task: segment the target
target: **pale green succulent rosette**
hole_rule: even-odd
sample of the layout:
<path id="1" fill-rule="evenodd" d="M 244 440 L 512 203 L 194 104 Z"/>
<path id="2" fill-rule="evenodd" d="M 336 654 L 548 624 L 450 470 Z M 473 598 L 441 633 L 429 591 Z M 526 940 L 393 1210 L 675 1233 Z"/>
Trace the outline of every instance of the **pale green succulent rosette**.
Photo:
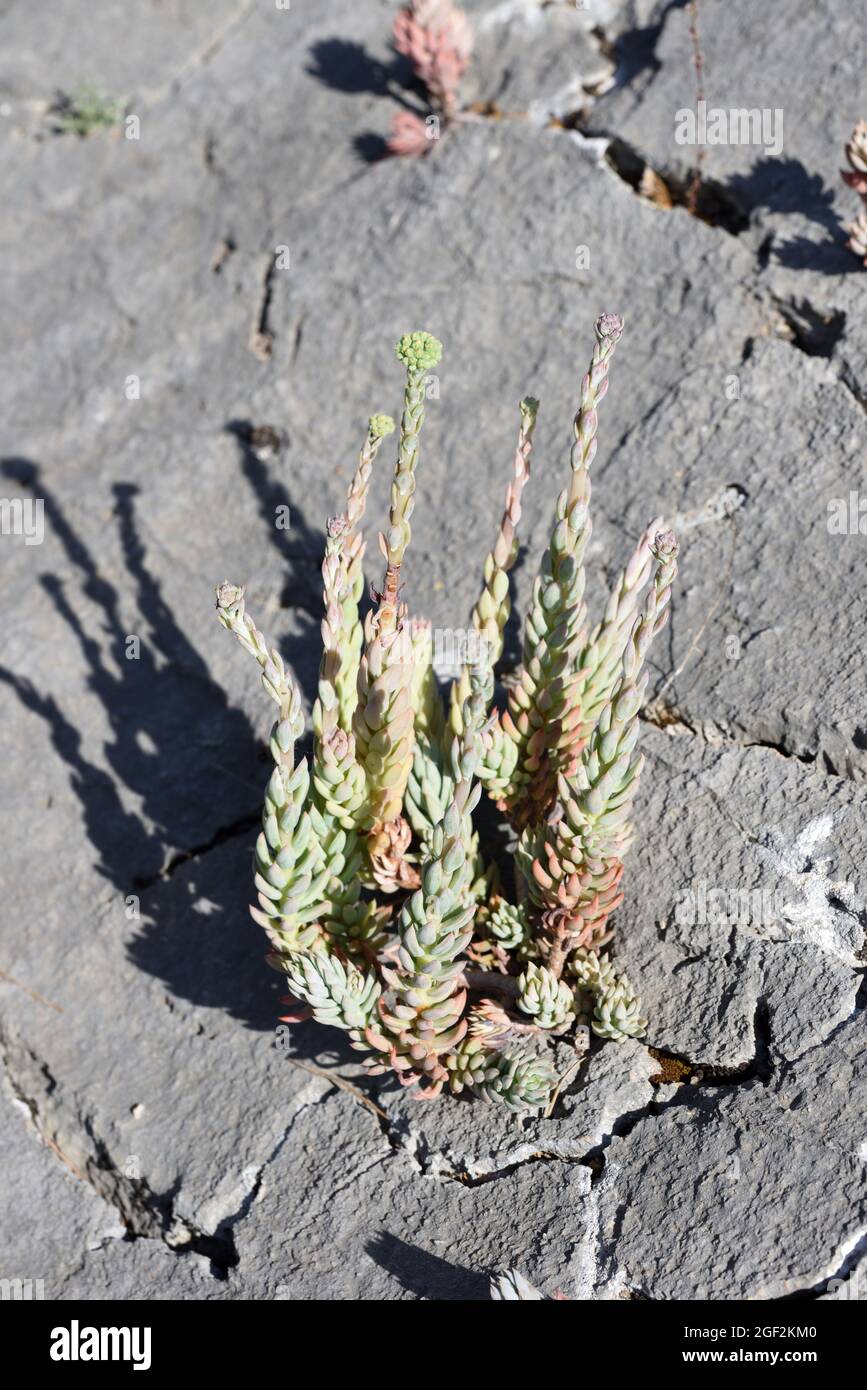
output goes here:
<path id="1" fill-rule="evenodd" d="M 506 951 L 515 952 L 526 949 L 530 942 L 531 924 L 525 907 L 513 905 L 500 898 L 496 903 L 487 922 L 487 931 Z"/>
<path id="2" fill-rule="evenodd" d="M 502 1052 L 494 1054 L 494 1073 L 476 1086 L 476 1091 L 483 1099 L 502 1105 L 515 1112 L 536 1111 L 547 1106 L 552 1091 L 556 1083 L 556 1075 L 553 1064 L 549 1056 L 512 1046 Z"/>
<path id="3" fill-rule="evenodd" d="M 455 1095 L 467 1089 L 482 1099 L 505 1107 L 517 1113 L 539 1110 L 547 1105 L 557 1078 L 550 1058 L 512 1042 L 499 1049 L 483 1038 L 471 1036 L 463 1040 L 447 1059 L 450 1087 Z"/>
<path id="4" fill-rule="evenodd" d="M 333 955 L 313 955 L 291 953 L 284 964 L 289 985 L 294 995 L 309 1005 L 317 1022 L 349 1031 L 362 1031 L 368 1024 L 381 991 L 375 972 L 371 970 L 363 972 L 350 962 L 345 962 Z"/>
<path id="5" fill-rule="evenodd" d="M 629 1038 L 640 1038 L 646 1035 L 647 1019 L 642 1016 L 641 1001 L 624 973 L 618 976 L 608 957 L 599 957 L 595 952 L 580 950 L 571 958 L 569 968 L 579 987 L 590 995 L 593 1005 L 591 1024 L 593 1032 L 603 1039 L 621 1042 Z"/>
<path id="6" fill-rule="evenodd" d="M 546 967 L 530 962 L 518 978 L 518 995 L 517 1006 L 520 1011 L 529 1016 L 536 1026 L 544 1030 L 563 1031 L 574 1020 L 575 1012 L 573 991 L 565 982 L 556 978 Z"/>
<path id="7" fill-rule="evenodd" d="M 643 1038 L 647 1029 L 647 1019 L 641 1015 L 641 1000 L 633 990 L 627 978 L 624 974 L 613 989 L 603 992 L 597 999 L 591 1024 L 593 1032 L 602 1039 L 621 1042 L 631 1038 Z"/>

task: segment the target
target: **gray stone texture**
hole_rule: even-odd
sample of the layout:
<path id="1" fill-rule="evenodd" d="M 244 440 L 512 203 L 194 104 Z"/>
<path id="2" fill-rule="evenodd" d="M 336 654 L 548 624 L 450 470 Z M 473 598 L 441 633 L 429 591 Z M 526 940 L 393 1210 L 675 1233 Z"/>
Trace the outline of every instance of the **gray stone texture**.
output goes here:
<path id="1" fill-rule="evenodd" d="M 0 493 L 45 499 L 44 543 L 2 535 L 5 617 L 0 672 L 4 829 L 0 1035 L 6 1074 L 0 1279 L 44 1280 L 46 1298 L 481 1299 L 489 1271 L 515 1265 L 546 1292 L 586 1298 L 861 1297 L 864 1230 L 863 1033 L 865 752 L 863 536 L 828 534 L 828 504 L 863 486 L 863 275 L 840 232 L 856 201 L 837 178 L 865 64 L 863 27 L 844 0 L 823 0 L 819 19 L 794 7 L 785 26 L 748 0 L 701 7 L 709 104 L 784 108 L 784 151 L 774 160 L 751 146 L 713 147 L 704 163 L 723 221 L 653 207 L 623 177 L 623 149 L 674 181 L 690 174 L 672 120 L 695 97 L 685 13 L 677 4 L 471 4 L 479 48 L 464 94 L 480 108 L 419 162 L 375 159 L 400 99 L 418 103 L 387 43 L 394 4 L 348 0 L 123 6 L 58 4 L 44 33 L 31 5 L 9 4 L 0 22 L 1 247 L 9 365 L 0 383 Z M 571 416 L 600 310 L 627 318 L 600 421 L 588 598 L 597 607 L 638 532 L 658 512 L 678 526 L 683 558 L 670 629 L 654 654 L 639 821 L 617 924 L 616 956 L 641 990 L 651 1025 L 645 1042 L 594 1047 L 551 1117 L 516 1119 L 482 1103 L 418 1104 L 387 1081 L 370 1082 L 342 1036 L 301 1024 L 284 1053 L 275 1037 L 281 987 L 246 910 L 270 716 L 248 661 L 213 620 L 212 587 L 225 577 L 247 583 L 250 608 L 291 662 L 309 701 L 315 690 L 323 520 L 338 509 L 369 412 L 397 409 L 401 381 L 390 345 L 407 328 L 427 326 L 446 346 L 426 425 L 406 597 L 441 628 L 464 623 L 502 503 L 522 394 L 543 399 L 515 588 L 525 606 L 566 466 Z M 90 80 L 140 118 L 140 134 L 57 135 L 51 103 Z M 248 431 L 267 424 L 280 435 L 277 450 L 255 450 Z M 388 467 L 378 469 L 370 509 L 384 515 Z"/>

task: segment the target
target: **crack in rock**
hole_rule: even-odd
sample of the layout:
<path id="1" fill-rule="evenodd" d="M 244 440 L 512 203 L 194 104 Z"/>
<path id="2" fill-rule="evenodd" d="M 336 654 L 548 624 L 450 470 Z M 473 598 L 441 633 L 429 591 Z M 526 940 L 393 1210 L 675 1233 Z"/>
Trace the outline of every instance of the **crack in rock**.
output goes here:
<path id="1" fill-rule="evenodd" d="M 133 878 L 131 886 L 141 892 L 149 889 L 158 883 L 171 878 L 178 869 L 189 862 L 203 857 L 227 842 L 259 828 L 261 821 L 261 812 L 257 810 L 240 817 L 229 825 L 218 829 L 210 839 L 202 844 L 177 853 L 156 873 L 145 877 Z"/>
<path id="2" fill-rule="evenodd" d="M 817 751 L 795 747 L 783 737 L 778 742 L 768 738 L 752 737 L 748 729 L 721 718 L 694 718 L 682 706 L 665 702 L 659 697 L 655 697 L 642 708 L 639 716 L 642 721 L 672 735 L 689 735 L 697 738 L 710 747 L 731 746 L 744 749 L 763 748 L 810 768 L 815 776 L 834 778 L 860 783 L 864 780 L 863 774 L 849 768 L 840 768 L 835 765 L 826 749 L 820 747 Z"/>
<path id="3" fill-rule="evenodd" d="M 261 258 L 260 286 L 247 344 L 248 349 L 264 364 L 270 360 L 273 350 L 274 335 L 269 322 L 275 272 L 277 267 L 277 256 L 272 252 Z"/>
<path id="4" fill-rule="evenodd" d="M 215 1237 L 229 1237 L 250 1212 L 259 1194 L 266 1170 L 277 1158 L 284 1147 L 301 1115 L 310 1108 L 322 1102 L 339 1089 L 320 1078 L 312 1078 L 295 1097 L 292 1112 L 282 1134 L 263 1161 L 249 1165 L 242 1171 L 229 1191 L 221 1195 L 216 1194 L 198 1210 L 196 1225 L 204 1231 L 213 1232 Z"/>
<path id="5" fill-rule="evenodd" d="M 214 1279 L 224 1280 L 238 1260 L 231 1231 L 226 1227 L 213 1235 L 175 1213 L 175 1192 L 155 1193 L 143 1179 L 130 1177 L 118 1168 L 105 1141 L 96 1131 L 93 1118 L 75 1103 L 73 1117 L 64 1116 L 59 1084 L 48 1068 L 17 1034 L 0 1028 L 0 1054 L 13 1095 L 26 1109 L 40 1139 L 56 1158 L 118 1213 L 126 1240 L 145 1239 L 161 1240 L 174 1254 L 206 1256 Z"/>

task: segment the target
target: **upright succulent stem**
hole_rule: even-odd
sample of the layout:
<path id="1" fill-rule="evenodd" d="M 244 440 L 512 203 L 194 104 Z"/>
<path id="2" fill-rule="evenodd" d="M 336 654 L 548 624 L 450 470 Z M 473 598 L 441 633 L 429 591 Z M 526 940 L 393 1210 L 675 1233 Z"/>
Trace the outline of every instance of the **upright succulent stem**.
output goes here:
<path id="1" fill-rule="evenodd" d="M 406 611 L 399 597 L 401 568 L 410 539 L 420 432 L 424 417 L 424 376 L 441 359 L 442 345 L 427 332 L 406 334 L 397 344 L 396 353 L 407 369 L 397 462 L 392 486 L 389 525 L 379 542 L 386 561 L 385 580 L 376 611 L 369 616 L 366 629 L 367 648 L 359 666 L 358 701 L 353 723 L 358 753 L 368 778 L 370 835 L 369 847 L 372 858 L 394 846 L 394 834 L 385 827 L 399 818 L 412 761 L 413 737 L 413 714 L 411 694 L 412 646 L 406 623 Z"/>
<path id="2" fill-rule="evenodd" d="M 329 737 L 339 726 L 339 702 L 336 682 L 340 672 L 342 654 L 343 600 L 347 586 L 347 569 L 344 557 L 344 550 L 349 528 L 347 516 L 329 517 L 326 530 L 326 549 L 322 569 L 324 604 L 325 611 L 321 625 L 322 653 L 320 664 L 317 701 L 314 707 L 313 724 L 318 742 Z"/>
<path id="3" fill-rule="evenodd" d="M 458 82 L 467 68 L 473 44 L 473 33 L 466 15 L 450 0 L 411 0 L 398 12 L 394 22 L 394 41 L 396 49 L 411 61 L 416 77 L 425 85 L 433 105 L 449 119 L 456 111 Z"/>
<path id="4" fill-rule="evenodd" d="M 861 210 L 853 222 L 847 228 L 849 239 L 845 245 L 862 260 L 863 264 L 867 267 L 867 121 L 862 120 L 857 123 L 845 148 L 846 156 L 850 169 L 842 172 L 843 179 L 860 197 L 862 201 Z"/>
<path id="5" fill-rule="evenodd" d="M 343 616 L 341 635 L 341 663 L 335 681 L 338 693 L 340 727 L 348 733 L 352 726 L 352 717 L 357 701 L 357 685 L 358 669 L 363 640 L 363 631 L 359 616 L 359 606 L 364 588 L 362 563 L 365 549 L 364 538 L 360 528 L 364 516 L 373 466 L 384 438 L 394 432 L 395 423 L 388 415 L 378 414 L 371 417 L 356 469 L 347 491 L 346 514 L 348 528 L 345 540 L 346 584 L 342 602 Z"/>
<path id="6" fill-rule="evenodd" d="M 621 900 L 619 889 L 623 856 L 631 840 L 630 814 L 643 760 L 636 750 L 639 714 L 648 678 L 642 670 L 651 642 L 666 622 L 671 588 L 676 572 L 677 543 L 671 532 L 658 533 L 651 547 L 656 564 L 652 585 L 626 645 L 621 675 L 602 713 L 574 777 L 560 776 L 558 810 L 542 827 L 523 832 L 518 857 L 535 900 L 544 909 L 551 945 L 547 966 L 558 978 L 568 955 L 574 948 L 603 945 L 608 917 Z"/>
<path id="7" fill-rule="evenodd" d="M 402 561 L 411 538 L 411 518 L 415 502 L 416 472 L 421 428 L 424 420 L 425 388 L 425 375 L 441 361 L 442 345 L 429 333 L 421 331 L 405 335 L 397 344 L 396 355 L 407 369 L 404 403 L 400 427 L 398 456 L 392 487 L 388 531 L 379 539 L 386 562 L 386 572 L 380 608 L 380 628 L 384 631 L 393 629 L 397 622 L 397 599 Z"/>
<path id="8" fill-rule="evenodd" d="M 320 806 L 346 830 L 354 830 L 364 817 L 367 800 L 365 771 L 356 758 L 354 737 L 341 727 L 338 683 L 345 653 L 344 602 L 347 591 L 347 574 L 345 548 L 351 525 L 346 516 L 329 518 L 327 529 L 326 551 L 322 569 L 325 612 L 321 626 L 323 651 L 320 666 L 317 700 L 313 711 L 314 743 L 313 782 Z"/>
<path id="9" fill-rule="evenodd" d="M 250 907 L 252 917 L 262 926 L 278 952 L 299 948 L 316 949 L 322 945 L 322 931 L 317 920 L 328 913 L 327 886 L 332 873 L 322 843 L 305 808 L 311 784 L 305 759 L 295 764 L 295 745 L 305 729 L 300 696 L 277 651 L 269 646 L 245 609 L 244 589 L 226 582 L 217 589 L 217 615 L 222 625 L 231 631 L 260 664 L 264 689 L 279 707 L 279 716 L 271 732 L 270 745 L 275 766 L 266 793 L 262 832 L 257 840 L 255 881 L 259 896 L 259 907 Z"/>
<path id="10" fill-rule="evenodd" d="M 366 1041 L 407 1085 L 424 1080 L 427 1095 L 436 1096 L 450 1076 L 444 1058 L 463 1038 L 467 1026 L 462 1017 L 466 998 L 460 958 L 471 940 L 474 909 L 469 893 L 473 865 L 466 847 L 472 831 L 471 817 L 481 791 L 473 782 L 480 759 L 480 739 L 491 682 L 489 675 L 481 674 L 472 676 L 472 692 L 464 711 L 464 737 L 453 742 L 452 761 L 454 792 L 442 822 L 434 829 L 429 854 L 423 864 L 421 886 L 405 903 L 400 917 L 400 944 L 395 968 L 383 967 L 383 975 L 389 987 L 379 1003 L 380 1023 L 369 1025 Z"/>
<path id="11" fill-rule="evenodd" d="M 279 766 L 292 768 L 294 761 L 294 745 L 304 732 L 304 719 L 299 691 L 287 672 L 279 652 L 273 647 L 269 648 L 266 639 L 246 610 L 245 589 L 225 581 L 217 590 L 217 616 L 222 625 L 234 634 L 244 648 L 254 656 L 261 668 L 262 685 L 266 692 L 278 705 L 280 713 L 271 738 L 271 747 L 275 762 Z"/>
<path id="12" fill-rule="evenodd" d="M 485 560 L 483 590 L 472 612 L 472 626 L 485 648 L 485 659 L 493 668 L 503 655 L 503 636 L 511 611 L 509 574 L 518 556 L 517 530 L 522 514 L 522 494 L 530 478 L 533 435 L 539 408 L 539 401 L 529 395 L 520 402 L 520 425 L 513 465 L 513 474 L 507 489 L 505 507 L 494 547 Z M 470 662 L 466 661 L 459 679 L 453 683 L 451 691 L 450 724 L 453 733 L 461 733 L 461 711 L 470 691 Z"/>
<path id="13" fill-rule="evenodd" d="M 610 594 L 603 619 L 594 631 L 579 659 L 580 670 L 586 673 L 574 694 L 572 707 L 578 719 L 575 728 L 579 744 L 583 747 L 593 730 L 618 678 L 623 656 L 634 622 L 642 592 L 650 575 L 653 563 L 652 548 L 655 536 L 663 529 L 663 519 L 657 516 L 646 528 L 626 566 L 621 572 Z"/>
<path id="14" fill-rule="evenodd" d="M 509 694 L 508 707 L 502 722 L 505 733 L 514 743 L 516 751 L 514 772 L 500 799 L 517 825 L 524 825 L 549 808 L 554 796 L 557 773 L 571 768 L 579 750 L 574 728 L 577 719 L 569 701 L 574 701 L 578 658 L 586 641 L 583 558 L 589 537 L 590 469 L 596 452 L 597 410 L 607 391 L 610 360 L 622 333 L 622 320 L 615 314 L 605 314 L 596 322 L 596 343 L 588 372 L 582 380 L 580 405 L 574 420 L 570 483 L 558 500 L 555 526 L 534 587 L 531 609 L 526 621 L 522 664 Z"/>

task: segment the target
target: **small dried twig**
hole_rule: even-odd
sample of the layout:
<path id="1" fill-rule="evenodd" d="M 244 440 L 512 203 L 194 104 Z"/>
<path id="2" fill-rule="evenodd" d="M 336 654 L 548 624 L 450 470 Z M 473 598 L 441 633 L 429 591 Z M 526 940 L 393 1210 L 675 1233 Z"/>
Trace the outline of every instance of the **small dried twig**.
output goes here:
<path id="1" fill-rule="evenodd" d="M 696 96 L 697 104 L 705 101 L 704 74 L 704 60 L 699 31 L 698 0 L 690 0 L 688 7 L 690 40 L 692 45 L 693 59 L 696 81 Z M 687 206 L 690 213 L 696 215 L 702 178 L 702 168 L 705 152 L 703 145 L 698 145 L 693 175 L 687 195 Z"/>
<path id="2" fill-rule="evenodd" d="M 544 1113 L 544 1118 L 551 1118 L 563 1088 L 568 1080 L 578 1071 L 586 1056 L 586 1048 L 582 1050 L 558 1078 Z"/>
<path id="3" fill-rule="evenodd" d="M 339 1074 L 330 1072 L 292 1057 L 286 1058 L 291 1065 L 310 1074 L 320 1078 L 349 1093 L 358 1101 L 387 1122 L 389 1117 L 384 1110 L 368 1097 L 357 1087 Z"/>
<path id="4" fill-rule="evenodd" d="M 0 979 L 1 979 L 22 990 L 34 1000 L 43 1004 L 61 1014 L 64 1012 L 62 1007 L 48 999 L 37 991 L 28 986 L 0 968 Z"/>

